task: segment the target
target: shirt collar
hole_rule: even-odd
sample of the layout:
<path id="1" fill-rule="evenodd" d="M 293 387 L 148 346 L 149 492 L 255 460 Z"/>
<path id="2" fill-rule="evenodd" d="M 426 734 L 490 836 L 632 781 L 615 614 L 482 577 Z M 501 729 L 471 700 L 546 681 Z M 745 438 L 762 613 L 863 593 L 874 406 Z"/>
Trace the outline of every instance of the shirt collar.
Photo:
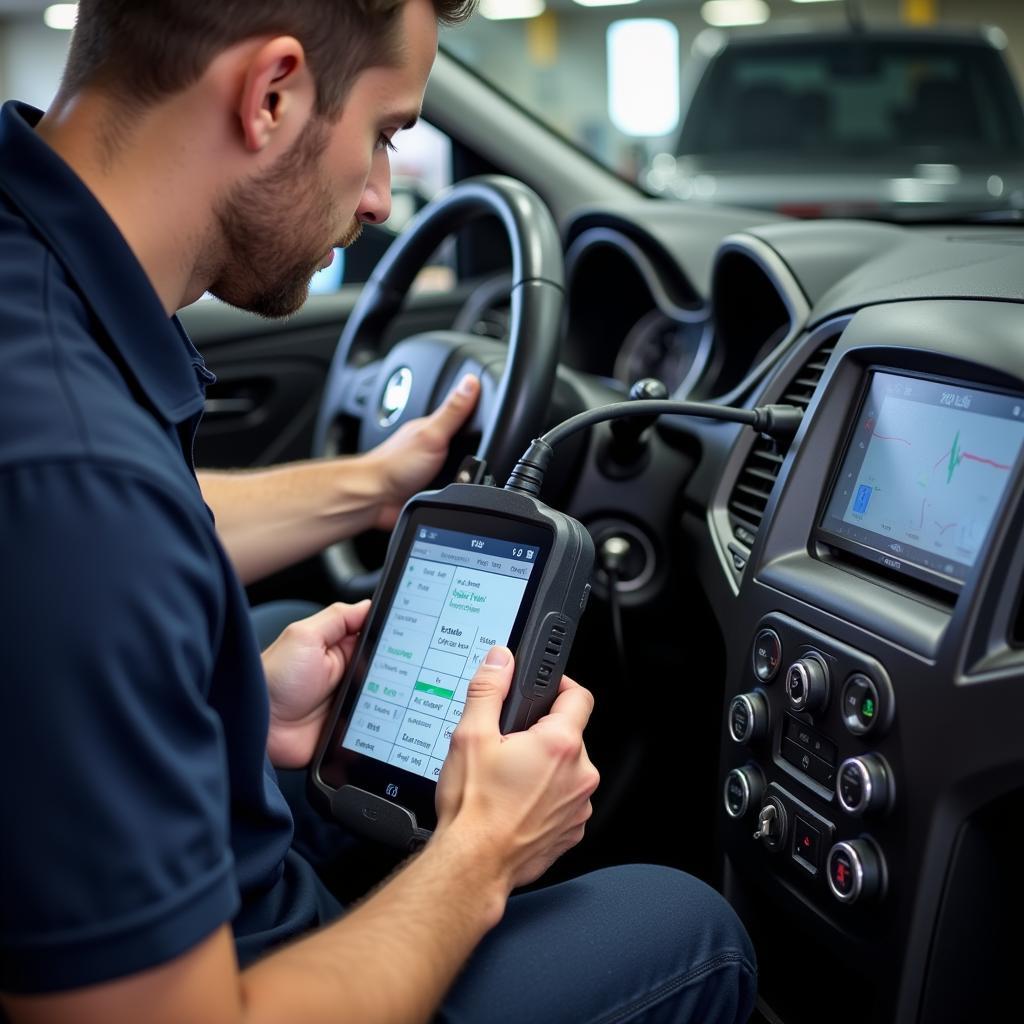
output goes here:
<path id="1" fill-rule="evenodd" d="M 176 316 L 169 319 L 150 281 L 116 225 L 82 181 L 34 130 L 43 113 L 23 103 L 7 102 L 0 110 L 0 189 L 52 251 L 106 331 L 138 385 L 159 415 L 167 422 L 178 423 L 200 411 L 204 398 L 197 379 L 207 382 L 210 376 Z"/>

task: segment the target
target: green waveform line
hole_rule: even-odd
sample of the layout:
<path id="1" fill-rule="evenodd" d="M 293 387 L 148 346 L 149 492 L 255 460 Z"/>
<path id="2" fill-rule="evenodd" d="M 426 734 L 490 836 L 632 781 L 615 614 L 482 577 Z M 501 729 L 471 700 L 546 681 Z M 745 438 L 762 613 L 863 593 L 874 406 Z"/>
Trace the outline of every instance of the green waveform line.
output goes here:
<path id="1" fill-rule="evenodd" d="M 947 470 L 947 485 L 951 482 L 955 470 L 962 460 L 962 456 L 959 446 L 959 440 L 960 432 L 957 431 L 950 450 L 949 459 Z"/>

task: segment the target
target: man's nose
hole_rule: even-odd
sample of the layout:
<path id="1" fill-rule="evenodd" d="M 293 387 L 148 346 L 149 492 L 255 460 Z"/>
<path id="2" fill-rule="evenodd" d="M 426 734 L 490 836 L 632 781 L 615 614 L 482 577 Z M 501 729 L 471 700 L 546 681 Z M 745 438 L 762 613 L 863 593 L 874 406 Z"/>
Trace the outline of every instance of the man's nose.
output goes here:
<path id="1" fill-rule="evenodd" d="M 368 179 L 357 212 L 358 219 L 363 223 L 381 224 L 389 218 L 391 210 L 391 176 L 390 165 L 385 153 L 384 158 L 375 162 Z"/>

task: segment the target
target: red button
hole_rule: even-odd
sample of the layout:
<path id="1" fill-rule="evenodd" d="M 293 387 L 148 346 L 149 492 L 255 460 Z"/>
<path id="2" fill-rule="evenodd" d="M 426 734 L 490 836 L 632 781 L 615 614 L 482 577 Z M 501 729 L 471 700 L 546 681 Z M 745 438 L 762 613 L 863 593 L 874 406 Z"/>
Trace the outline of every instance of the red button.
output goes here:
<path id="1" fill-rule="evenodd" d="M 792 854 L 798 861 L 806 862 L 805 865 L 817 870 L 819 864 L 821 843 L 819 830 L 799 815 L 795 815 L 794 836 Z"/>
<path id="2" fill-rule="evenodd" d="M 840 850 L 831 856 L 830 865 L 830 870 L 832 882 L 836 890 L 844 896 L 852 891 L 854 883 L 854 875 L 853 866 L 850 859 L 844 850 Z"/>

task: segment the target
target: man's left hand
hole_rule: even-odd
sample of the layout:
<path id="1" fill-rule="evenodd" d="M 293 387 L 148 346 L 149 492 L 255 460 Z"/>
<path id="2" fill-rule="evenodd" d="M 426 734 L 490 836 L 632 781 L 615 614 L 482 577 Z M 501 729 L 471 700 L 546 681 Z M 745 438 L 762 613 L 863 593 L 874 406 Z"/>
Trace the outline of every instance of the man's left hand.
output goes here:
<path id="1" fill-rule="evenodd" d="M 300 768 L 306 766 L 313 757 L 333 693 L 350 661 L 371 604 L 367 600 L 355 605 L 335 603 L 314 615 L 290 624 L 272 645 L 263 652 L 262 658 L 270 699 L 270 723 L 267 748 L 272 764 L 281 768 Z"/>
<path id="2" fill-rule="evenodd" d="M 465 423 L 476 405 L 480 391 L 480 382 L 474 375 L 466 375 L 432 414 L 406 423 L 389 438 L 364 456 L 367 464 L 372 465 L 380 486 L 380 499 L 374 527 L 387 530 L 394 526 L 401 508 L 409 497 L 430 485 L 444 464 L 452 438 Z"/>

